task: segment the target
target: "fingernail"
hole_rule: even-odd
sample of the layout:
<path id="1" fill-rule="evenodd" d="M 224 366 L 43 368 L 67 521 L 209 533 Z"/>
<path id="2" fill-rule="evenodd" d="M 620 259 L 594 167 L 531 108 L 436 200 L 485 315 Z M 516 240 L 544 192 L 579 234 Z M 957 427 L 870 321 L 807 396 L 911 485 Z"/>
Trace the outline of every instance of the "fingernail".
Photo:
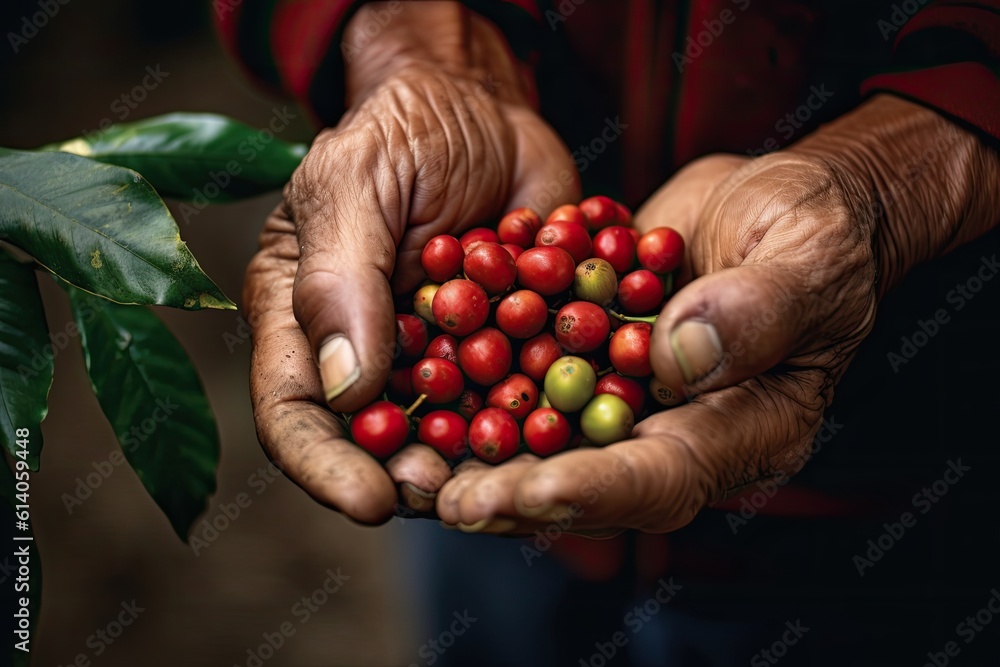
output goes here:
<path id="1" fill-rule="evenodd" d="M 553 507 L 553 503 L 547 502 L 537 506 L 526 505 L 515 498 L 515 506 L 519 514 L 531 518 L 537 517 L 550 511 Z"/>
<path id="2" fill-rule="evenodd" d="M 360 376 L 360 366 L 354 349 L 349 339 L 343 335 L 338 335 L 324 343 L 319 352 L 319 368 L 326 398 L 328 402 L 339 396 L 358 380 Z"/>
<path id="3" fill-rule="evenodd" d="M 716 329 L 709 323 L 693 320 L 686 320 L 675 326 L 671 333 L 670 342 L 672 349 L 687 383 L 691 383 L 711 373 L 718 365 L 722 358 L 722 346 Z"/>
<path id="4" fill-rule="evenodd" d="M 427 512 L 433 509 L 437 494 L 425 491 L 408 482 L 406 482 L 401 485 L 400 493 L 405 505 L 418 512 Z"/>
<path id="5" fill-rule="evenodd" d="M 489 524 L 490 520 L 488 519 L 484 519 L 471 524 L 459 523 L 458 527 L 462 532 L 471 533 L 477 533 Z"/>
<path id="6" fill-rule="evenodd" d="M 442 528 L 449 530 L 457 530 L 458 526 L 454 524 L 449 524 L 443 521 L 440 521 L 439 524 Z"/>
<path id="7" fill-rule="evenodd" d="M 479 532 L 484 533 L 504 533 L 512 531 L 513 529 L 517 527 L 517 522 L 511 519 L 502 518 L 500 519 L 494 519 L 481 528 Z"/>

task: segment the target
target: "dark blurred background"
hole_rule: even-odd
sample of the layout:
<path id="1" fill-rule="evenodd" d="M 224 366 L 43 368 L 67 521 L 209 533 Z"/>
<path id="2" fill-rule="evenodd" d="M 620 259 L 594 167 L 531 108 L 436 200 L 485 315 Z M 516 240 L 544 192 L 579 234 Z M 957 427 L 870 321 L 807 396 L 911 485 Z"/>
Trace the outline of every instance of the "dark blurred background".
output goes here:
<path id="1" fill-rule="evenodd" d="M 298 632 L 266 665 L 388 665 L 415 656 L 416 645 L 407 592 L 394 571 L 398 523 L 380 530 L 362 529 L 318 505 L 282 477 L 264 487 L 250 476 L 267 463 L 255 437 L 248 394 L 249 342 L 227 344 L 226 333 L 238 337 L 242 330 L 236 312 L 201 311 L 193 313 L 157 309 L 195 361 L 218 419 L 222 445 L 218 490 L 210 502 L 207 518 L 245 491 L 254 501 L 227 530 L 197 555 L 179 540 L 127 464 L 119 468 L 70 515 L 60 498 L 119 446 L 90 389 L 76 340 L 57 354 L 41 471 L 32 478 L 33 522 L 44 565 L 44 601 L 33 653 L 35 666 L 70 665 L 81 652 L 99 666 L 246 665 L 248 654 L 285 621 L 294 622 Z M 122 109 L 129 109 L 128 121 L 178 110 L 224 113 L 255 127 L 266 127 L 274 106 L 288 103 L 262 95 L 222 53 L 210 26 L 211 3 L 206 0 L 75 0 L 58 6 L 58 12 L 16 54 L 4 36 L 0 55 L 0 146 L 29 148 L 96 130 L 104 118 L 120 121 Z M 178 216 L 182 234 L 205 270 L 231 298 L 239 301 L 244 267 L 253 253 L 262 219 L 277 201 L 277 194 L 238 204 L 206 208 L 185 225 Z M 305 624 L 291 612 L 294 604 L 323 585 L 328 569 L 351 577 Z M 71 318 L 65 296 L 53 281 L 42 279 L 50 332 L 62 331 Z M 99 657 L 100 638 L 87 639 L 108 626 L 132 600 L 145 611 Z M 38 3 L 7 0 L 0 4 L 0 35 L 21 31 L 23 17 L 39 11 Z M 132 110 L 114 101 L 141 83 L 148 65 L 169 74 Z M 281 138 L 308 142 L 313 132 L 302 114 Z"/>

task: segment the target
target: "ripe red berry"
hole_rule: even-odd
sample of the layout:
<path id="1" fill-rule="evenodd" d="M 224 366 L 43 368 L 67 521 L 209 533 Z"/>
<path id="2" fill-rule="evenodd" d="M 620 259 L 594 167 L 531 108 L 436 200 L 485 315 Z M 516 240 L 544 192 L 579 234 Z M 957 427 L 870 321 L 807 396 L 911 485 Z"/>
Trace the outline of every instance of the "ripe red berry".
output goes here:
<path id="1" fill-rule="evenodd" d="M 435 357 L 423 359 L 413 366 L 411 379 L 414 392 L 418 394 L 426 394 L 428 403 L 448 403 L 459 398 L 464 388 L 464 378 L 461 371 L 457 365 L 445 359 Z"/>
<path id="2" fill-rule="evenodd" d="M 557 341 L 568 351 L 574 353 L 592 351 L 606 343 L 610 330 L 610 323 L 604 309 L 597 305 L 586 301 L 576 301 L 563 306 L 556 315 L 555 332 Z"/>
<path id="3" fill-rule="evenodd" d="M 616 214 L 617 224 L 629 227 L 632 223 L 633 218 L 631 210 L 623 204 L 616 202 L 617 216 Z"/>
<path id="4" fill-rule="evenodd" d="M 639 231 L 633 227 L 626 226 L 636 245 L 637 245 L 641 237 L 641 235 Z"/>
<path id="5" fill-rule="evenodd" d="M 546 302 L 539 294 L 530 290 L 518 290 L 506 296 L 498 305 L 495 313 L 497 325 L 501 331 L 514 338 L 529 338 L 536 335 L 544 328 L 549 314 Z"/>
<path id="6" fill-rule="evenodd" d="M 455 337 L 447 334 L 442 334 L 430 341 L 424 353 L 424 357 L 433 357 L 446 359 L 451 362 L 457 364 L 458 360 L 457 354 L 458 342 Z"/>
<path id="7" fill-rule="evenodd" d="M 534 453 L 540 456 L 548 456 L 564 450 L 569 443 L 572 434 L 570 424 L 563 414 L 552 408 L 539 408 L 531 413 L 525 420 L 523 428 L 523 437 L 529 449 Z"/>
<path id="8" fill-rule="evenodd" d="M 538 399 L 538 389 L 534 382 L 526 375 L 515 373 L 496 385 L 489 391 L 486 401 L 487 406 L 503 409 L 519 420 L 523 419 L 536 407 Z"/>
<path id="9" fill-rule="evenodd" d="M 485 408 L 473 417 L 468 432 L 469 445 L 475 455 L 484 460 L 491 463 L 499 463 L 509 458 L 515 454 L 519 445 L 520 437 L 518 426 L 514 418 L 507 411 L 497 408 Z"/>
<path id="10" fill-rule="evenodd" d="M 684 246 L 684 240 L 677 231 L 668 227 L 661 227 L 651 230 L 642 236 L 637 245 L 637 254 L 639 262 L 643 267 L 656 273 L 663 274 L 671 272 L 679 266 L 683 258 Z"/>
<path id="11" fill-rule="evenodd" d="M 586 219 L 588 229 L 593 230 L 598 230 L 617 223 L 618 211 L 617 204 L 611 199 L 605 196 L 596 196 L 582 200 L 578 206 Z"/>
<path id="12" fill-rule="evenodd" d="M 417 432 L 418 440 L 436 450 L 447 459 L 455 459 L 460 457 L 467 449 L 468 422 L 460 415 L 448 410 L 436 410 L 429 413 L 421 419 Z"/>
<path id="13" fill-rule="evenodd" d="M 542 226 L 542 220 L 536 212 L 529 208 L 520 208 L 507 213 L 500 221 L 497 231 L 500 241 L 505 244 L 513 244 L 523 248 L 532 245 L 537 232 Z"/>
<path id="14" fill-rule="evenodd" d="M 421 263 L 429 278 L 436 282 L 443 282 L 451 279 L 461 272 L 464 255 L 464 250 L 458 239 L 449 235 L 441 235 L 433 238 L 425 245 L 421 255 Z"/>
<path id="15" fill-rule="evenodd" d="M 422 355 L 427 345 L 428 339 L 428 332 L 425 322 L 420 318 L 414 315 L 404 314 L 396 314 L 397 342 L 405 356 L 418 357 Z"/>
<path id="16" fill-rule="evenodd" d="M 561 247 L 570 253 L 575 263 L 579 263 L 591 256 L 592 246 L 592 241 L 585 227 L 576 223 L 559 220 L 546 223 L 535 236 L 535 247 L 548 246 Z"/>
<path id="17" fill-rule="evenodd" d="M 616 395 L 624 400 L 632 410 L 635 416 L 641 415 L 644 405 L 646 392 L 643 386 L 633 379 L 625 377 L 616 373 L 612 373 L 604 376 L 599 379 L 595 388 L 595 395 L 607 393 Z"/>
<path id="18" fill-rule="evenodd" d="M 536 292 L 544 296 L 550 296 L 568 289 L 573 281 L 576 264 L 570 254 L 562 248 L 551 246 L 530 248 L 524 251 L 516 262 L 518 274 L 518 281 L 521 286 Z"/>
<path id="19" fill-rule="evenodd" d="M 477 242 L 488 242 L 499 243 L 499 237 L 495 231 L 491 229 L 483 227 L 471 229 L 461 236 L 459 240 L 462 247 L 467 253 L 471 245 Z"/>
<path id="20" fill-rule="evenodd" d="M 501 246 L 508 251 L 512 258 L 516 261 L 521 254 L 523 253 L 524 249 L 522 246 L 506 243 Z"/>
<path id="21" fill-rule="evenodd" d="M 498 382 L 508 374 L 512 361 L 512 352 L 509 339 L 496 328 L 487 327 L 473 333 L 461 342 L 458 349 L 459 364 L 462 370 L 472 381 L 484 386 L 490 386 Z"/>
<path id="22" fill-rule="evenodd" d="M 457 410 L 459 414 L 467 420 L 471 420 L 473 416 L 481 410 L 485 405 L 484 400 L 480 394 L 470 389 L 465 389 L 462 393 L 458 401 L 458 406 Z"/>
<path id="23" fill-rule="evenodd" d="M 516 278 L 516 271 L 515 262 L 510 253 L 497 243 L 487 242 L 481 242 L 469 250 L 465 257 L 463 266 L 466 277 L 482 286 L 488 295 L 496 295 L 502 293 L 513 284 Z"/>
<path id="24" fill-rule="evenodd" d="M 490 308 L 487 294 L 480 285 L 470 280 L 456 279 L 444 283 L 435 294 L 432 305 L 433 314 L 439 327 L 456 336 L 465 336 L 482 327 L 488 317 Z"/>
<path id="25" fill-rule="evenodd" d="M 555 209 L 546 219 L 545 224 L 549 224 L 553 222 L 562 221 L 573 223 L 585 227 L 587 223 L 585 216 L 578 206 L 570 204 L 566 204 Z"/>
<path id="26" fill-rule="evenodd" d="M 519 354 L 519 368 L 526 375 L 537 382 L 542 382 L 548 369 L 553 363 L 564 355 L 563 349 L 552 335 L 548 333 L 542 333 L 524 343 Z"/>
<path id="27" fill-rule="evenodd" d="M 376 457 L 383 458 L 390 456 L 402 447 L 409 435 L 410 423 L 403 409 L 388 401 L 378 401 L 357 412 L 350 420 L 350 428 L 352 437 L 357 444 Z"/>
<path id="28" fill-rule="evenodd" d="M 651 325 L 646 323 L 629 323 L 619 328 L 611 338 L 609 345 L 609 354 L 610 360 L 615 369 L 623 375 L 633 377 L 643 377 L 652 374 L 649 356 L 650 347 Z"/>
<path id="29" fill-rule="evenodd" d="M 601 230 L 593 238 L 593 256 L 606 260 L 619 273 L 624 273 L 631 268 L 635 260 L 635 242 L 629 228 L 616 225 Z"/>
<path id="30" fill-rule="evenodd" d="M 412 400 L 415 396 L 412 385 L 411 378 L 412 368 L 408 366 L 393 369 L 390 375 L 388 386 L 388 392 L 394 397 L 402 401 Z"/>
<path id="31" fill-rule="evenodd" d="M 661 278 L 653 272 L 646 269 L 639 269 L 623 277 L 618 286 L 618 299 L 623 310 L 630 314 L 642 314 L 659 308 L 664 300 L 664 288 Z"/>

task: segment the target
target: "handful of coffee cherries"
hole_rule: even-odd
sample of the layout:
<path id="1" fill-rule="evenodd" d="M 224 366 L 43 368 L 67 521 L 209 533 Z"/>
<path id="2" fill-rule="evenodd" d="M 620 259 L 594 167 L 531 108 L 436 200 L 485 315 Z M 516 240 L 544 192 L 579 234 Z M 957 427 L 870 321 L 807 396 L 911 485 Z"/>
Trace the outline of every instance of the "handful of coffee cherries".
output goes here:
<path id="1" fill-rule="evenodd" d="M 601 446 L 629 438 L 635 422 L 650 412 L 682 402 L 680 397 L 653 377 L 648 354 L 652 324 L 673 289 L 673 273 L 682 261 L 683 237 L 667 226 L 640 235 L 631 225 L 631 211 L 608 197 L 598 196 L 558 208 L 544 221 L 530 208 L 513 210 L 501 219 L 496 230 L 476 227 L 458 238 L 444 234 L 428 241 L 420 259 L 429 280 L 397 308 L 397 340 L 400 351 L 386 389 L 387 398 L 367 406 L 348 419 L 353 441 L 380 459 L 390 456 L 414 437 L 454 461 L 471 453 L 488 463 L 499 463 L 524 450 L 543 457 L 580 445 Z"/>

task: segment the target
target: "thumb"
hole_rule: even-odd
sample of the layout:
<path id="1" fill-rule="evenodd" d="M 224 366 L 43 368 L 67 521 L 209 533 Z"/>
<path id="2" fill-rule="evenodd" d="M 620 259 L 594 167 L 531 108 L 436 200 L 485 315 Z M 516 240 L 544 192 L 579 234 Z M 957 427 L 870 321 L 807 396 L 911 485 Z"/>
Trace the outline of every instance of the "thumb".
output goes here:
<path id="1" fill-rule="evenodd" d="M 789 356 L 800 340 L 808 323 L 803 315 L 803 302 L 799 289 L 803 281 L 786 268 L 761 265 L 744 265 L 715 272 L 692 281 L 671 298 L 658 318 L 652 334 L 650 351 L 651 365 L 658 379 L 670 387 L 683 387 L 688 395 L 733 385 L 765 372 Z"/>
<path id="2" fill-rule="evenodd" d="M 376 400 L 386 384 L 396 352 L 396 337 L 393 300 L 389 282 L 396 256 L 396 245 L 376 202 L 367 203 L 356 195 L 362 188 L 345 188 L 332 204 L 296 221 L 301 255 L 293 291 L 293 303 L 295 316 L 306 335 L 319 368 L 326 400 L 335 411 L 353 412 Z"/>

